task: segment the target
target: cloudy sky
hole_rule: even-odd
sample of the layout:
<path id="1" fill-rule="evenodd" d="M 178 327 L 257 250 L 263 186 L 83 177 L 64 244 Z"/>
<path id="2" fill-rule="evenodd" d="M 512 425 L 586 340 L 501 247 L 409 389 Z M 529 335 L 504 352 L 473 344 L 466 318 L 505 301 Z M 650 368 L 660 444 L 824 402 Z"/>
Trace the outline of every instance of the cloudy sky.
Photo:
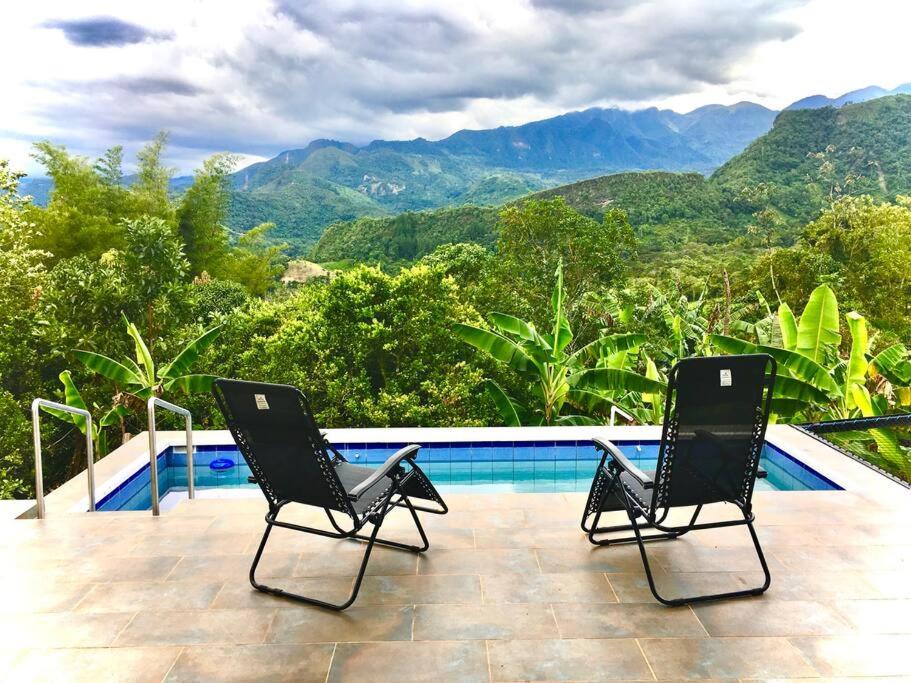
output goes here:
<path id="1" fill-rule="evenodd" d="M 129 154 L 161 128 L 171 132 L 170 164 L 186 173 L 213 151 L 233 151 L 251 162 L 324 136 L 363 144 L 373 139 L 441 138 L 459 129 L 516 124 L 590 106 L 642 107 L 655 105 L 685 111 L 704 104 L 751 100 L 777 109 L 803 96 L 820 93 L 832 96 L 873 83 L 889 88 L 911 80 L 906 34 L 911 16 L 911 3 L 888 0 L 453 0 L 244 0 L 156 0 L 152 2 L 38 0 L 5 6 L 0 27 L 5 62 L 0 79 L 0 157 L 31 173 L 41 173 L 29 156 L 33 141 L 47 138 L 93 158 L 113 144 L 123 144 Z"/>

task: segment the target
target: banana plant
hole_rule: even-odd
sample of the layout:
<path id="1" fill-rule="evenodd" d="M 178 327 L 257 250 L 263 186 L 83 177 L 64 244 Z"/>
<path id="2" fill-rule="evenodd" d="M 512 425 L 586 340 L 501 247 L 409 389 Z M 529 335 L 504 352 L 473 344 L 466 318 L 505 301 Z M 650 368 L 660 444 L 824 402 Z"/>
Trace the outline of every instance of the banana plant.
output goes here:
<path id="1" fill-rule="evenodd" d="M 107 442 L 105 428 L 117 423 L 127 412 L 126 406 L 117 404 L 104 414 L 100 420 L 92 422 L 92 439 L 94 444 L 96 458 L 103 457 L 107 452 Z M 89 410 L 74 382 L 70 370 L 60 372 L 59 378 L 64 387 L 64 402 L 67 406 L 84 410 Z M 41 409 L 65 422 L 75 425 L 82 434 L 86 436 L 87 426 L 87 420 L 82 416 L 43 405 Z"/>
<path id="2" fill-rule="evenodd" d="M 135 359 L 125 355 L 120 361 L 92 351 L 75 350 L 73 355 L 90 370 L 112 381 L 117 389 L 114 399 L 115 405 L 124 407 L 124 411 L 119 414 L 122 435 L 126 434 L 126 426 L 123 419 L 131 402 L 146 401 L 153 396 L 160 396 L 177 388 L 188 394 L 210 391 L 215 376 L 203 374 L 191 374 L 190 370 L 204 349 L 213 343 L 220 332 L 220 326 L 213 327 L 186 345 L 170 362 L 161 366 L 157 366 L 148 347 L 142 338 L 136 326 L 124 317 L 127 333 L 133 341 Z"/>
<path id="3" fill-rule="evenodd" d="M 664 391 L 666 384 L 618 366 L 628 353 L 639 348 L 646 339 L 642 334 L 625 334 L 603 336 L 573 352 L 569 351 L 573 336 L 564 308 L 562 262 L 555 273 L 556 280 L 551 299 L 553 323 L 550 333 L 540 333 L 532 323 L 501 313 L 491 313 L 490 320 L 493 330 L 458 323 L 454 328 L 455 335 L 463 341 L 511 368 L 530 384 L 539 405 L 532 407 L 523 405 L 491 380 L 485 382 L 486 390 L 493 400 L 507 426 L 551 424 L 599 424 L 613 406 L 632 393 L 659 393 Z M 567 404 L 577 411 L 564 414 Z M 591 368 L 585 364 L 593 360 L 596 364 Z"/>
<path id="4" fill-rule="evenodd" d="M 870 341 L 865 318 L 854 310 L 845 315 L 851 341 L 848 357 L 842 360 L 837 353 L 841 339 L 837 299 L 829 287 L 822 285 L 812 293 L 802 314 L 797 319 L 786 304 L 781 304 L 777 313 L 783 347 L 766 346 L 715 334 L 710 340 L 716 348 L 727 353 L 770 353 L 778 362 L 778 375 L 773 396 L 773 409 L 779 417 L 789 420 L 824 420 L 882 416 L 890 410 L 889 393 L 896 407 L 901 407 L 911 396 L 911 362 L 904 346 L 895 343 L 875 356 L 870 356 Z M 882 429 L 871 429 L 864 433 L 844 433 L 833 438 L 839 441 L 873 440 L 876 447 L 870 458 L 891 469 L 907 473 L 911 460 L 893 433 Z M 878 389 L 871 394 L 870 386 Z"/>

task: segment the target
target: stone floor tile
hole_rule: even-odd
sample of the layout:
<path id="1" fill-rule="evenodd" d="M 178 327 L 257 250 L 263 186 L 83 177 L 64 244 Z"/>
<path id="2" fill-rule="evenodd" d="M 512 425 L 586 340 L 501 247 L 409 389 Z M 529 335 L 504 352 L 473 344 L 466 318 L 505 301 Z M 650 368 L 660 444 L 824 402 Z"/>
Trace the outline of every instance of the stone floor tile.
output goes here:
<path id="1" fill-rule="evenodd" d="M 419 605 L 415 607 L 414 640 L 484 640 L 521 638 L 528 639 L 551 639 L 559 636 L 551 609 L 546 605 L 522 605 L 501 604 L 497 605 Z"/>
<path id="2" fill-rule="evenodd" d="M 652 566 L 659 566 L 669 572 L 726 572 L 761 571 L 761 565 L 753 547 L 724 546 L 708 547 L 698 545 L 690 542 L 688 536 L 678 540 L 651 544 L 648 548 L 648 557 Z M 773 575 L 778 570 L 782 569 L 782 565 L 770 553 L 765 552 L 766 560 Z M 785 546 L 784 550 L 791 549 Z"/>
<path id="3" fill-rule="evenodd" d="M 293 573 L 295 577 L 357 576 L 362 561 L 364 548 L 360 547 L 360 552 L 352 552 L 340 549 L 333 549 L 318 553 L 314 552 L 302 553 Z M 412 575 L 417 574 L 418 554 L 403 550 L 375 546 L 372 550 L 366 570 L 366 575 Z"/>
<path id="4" fill-rule="evenodd" d="M 650 669 L 636 641 L 632 639 L 610 639 L 606 640 L 585 639 L 581 640 L 536 640 L 489 641 L 491 679 L 495 681 L 558 681 L 583 680 L 587 681 L 618 680 L 653 680 Z"/>
<path id="5" fill-rule="evenodd" d="M 195 556 L 183 557 L 168 575 L 167 580 L 172 581 L 201 580 L 241 580 L 247 577 L 253 559 L 252 555 L 212 556 Z M 299 554 L 293 554 L 274 552 L 266 552 L 263 557 L 257 570 L 257 578 L 262 579 L 273 577 L 291 577 L 299 559 Z"/>
<path id="6" fill-rule="evenodd" d="M 433 642 L 412 642 L 338 643 L 327 680 L 334 682 L 368 680 L 374 683 L 405 683 L 421 681 L 434 682 L 442 681 L 471 683 L 488 680 L 488 664 L 485 644 L 480 641 L 467 641 Z"/>
<path id="7" fill-rule="evenodd" d="M 834 607 L 861 633 L 870 634 L 906 634 L 911 635 L 911 600 L 839 600 L 834 603 Z"/>
<path id="8" fill-rule="evenodd" d="M 114 557 L 96 556 L 78 558 L 71 561 L 61 560 L 40 561 L 32 565 L 27 578 L 49 583 L 70 582 L 144 581 L 157 581 L 165 579 L 178 563 L 178 556 L 132 557 Z"/>
<path id="9" fill-rule="evenodd" d="M 816 675 L 816 670 L 809 664 L 800 651 L 783 638 L 752 637 L 748 638 L 691 638 L 643 639 L 639 641 L 657 679 L 752 678 L 804 677 Z"/>
<path id="10" fill-rule="evenodd" d="M 368 576 L 364 579 L 358 598 L 358 604 L 429 604 L 438 603 L 461 604 L 476 604 L 481 602 L 481 585 L 479 576 L 471 575 L 440 575 L 390 576 Z"/>
<path id="11" fill-rule="evenodd" d="M 277 643 L 385 641 L 411 640 L 414 607 L 410 606 L 354 606 L 342 612 L 338 612 L 302 605 L 295 607 L 278 609 L 266 642 Z"/>
<path id="12" fill-rule="evenodd" d="M 94 615 L 67 612 L 55 613 L 0 615 L 0 634 L 2 634 L 2 648 L 61 648 L 104 647 L 109 646 L 132 618 L 132 613 Z"/>
<path id="13" fill-rule="evenodd" d="M 851 624 L 831 606 L 816 601 L 784 601 L 767 599 L 763 596 L 699 604 L 692 608 L 710 636 L 791 636 L 816 635 L 842 635 L 853 631 Z"/>
<path id="14" fill-rule="evenodd" d="M 118 637 L 114 646 L 149 645 L 237 644 L 262 642 L 275 613 L 274 609 L 249 609 L 245 610 L 155 611 L 140 611 Z"/>
<path id="15" fill-rule="evenodd" d="M 474 550 L 445 550 L 429 551 L 421 556 L 418 568 L 419 574 L 487 574 L 510 573 L 536 573 L 540 570 L 533 550 L 527 549 Z"/>
<path id="16" fill-rule="evenodd" d="M 558 549 L 547 548 L 535 550 L 543 573 L 564 573 L 593 572 L 604 573 L 642 571 L 642 563 L 636 546 L 626 545 L 610 547 L 598 547 L 585 543 Z"/>
<path id="17" fill-rule="evenodd" d="M 192 535 L 184 534 L 176 535 L 172 533 L 145 535 L 134 541 L 133 545 L 126 554 L 133 556 L 180 555 L 236 555 L 246 553 L 254 537 L 254 533 L 216 533 L 206 532 Z"/>
<path id="18" fill-rule="evenodd" d="M 144 647 L 140 648 L 94 648 L 50 650 L 41 648 L 22 652 L 3 673 L 6 680 L 38 682 L 81 681 L 88 683 L 100 681 L 142 683 L 156 683 L 161 682 L 174 663 L 180 651 L 179 647 Z"/>
<path id="19" fill-rule="evenodd" d="M 215 646 L 195 646 L 184 648 L 167 677 L 167 681 L 175 683 L 188 681 L 293 681 L 299 683 L 323 683 L 326 679 L 335 644 L 322 644 L 270 644 Z"/>
<path id="20" fill-rule="evenodd" d="M 222 587 L 222 582 L 206 582 L 188 581 L 186 582 L 125 582 L 98 584 L 78 604 L 77 611 L 94 613 L 111 612 L 124 612 L 142 610 L 166 610 L 205 609 L 209 607 Z"/>
<path id="21" fill-rule="evenodd" d="M 823 676 L 899 676 L 911 679 L 911 636 L 903 635 L 853 635 L 842 637 L 793 638 L 788 639 Z"/>
<path id="22" fill-rule="evenodd" d="M 36 580 L 25 580 L 24 582 L 6 583 L 0 583 L 0 614 L 7 613 L 31 613 L 67 611 L 72 609 L 98 584 L 90 583 L 59 583 Z"/>
<path id="23" fill-rule="evenodd" d="M 625 638 L 648 637 L 705 637 L 705 630 L 689 608 L 671 609 L 659 604 L 606 604 L 593 606 L 588 604 L 554 604 L 553 608 L 562 638 Z"/>
<path id="24" fill-rule="evenodd" d="M 485 603 L 550 603 L 567 602 L 576 603 L 587 602 L 592 604 L 617 602 L 617 598 L 604 574 L 596 573 L 577 573 L 575 574 L 498 574 L 481 577 Z"/>

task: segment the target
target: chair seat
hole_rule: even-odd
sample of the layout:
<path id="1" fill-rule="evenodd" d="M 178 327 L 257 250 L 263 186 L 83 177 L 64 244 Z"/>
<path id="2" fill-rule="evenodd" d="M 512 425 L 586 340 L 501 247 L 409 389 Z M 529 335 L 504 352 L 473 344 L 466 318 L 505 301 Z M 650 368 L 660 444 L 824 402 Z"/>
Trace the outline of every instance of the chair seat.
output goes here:
<path id="1" fill-rule="evenodd" d="M 336 472 L 344 488 L 347 493 L 374 473 L 377 469 L 352 464 L 345 462 L 339 462 L 336 466 Z M 383 478 L 365 491 L 357 501 L 351 501 L 356 512 L 361 515 L 369 509 L 374 502 L 386 492 L 390 484 L 389 478 Z"/>

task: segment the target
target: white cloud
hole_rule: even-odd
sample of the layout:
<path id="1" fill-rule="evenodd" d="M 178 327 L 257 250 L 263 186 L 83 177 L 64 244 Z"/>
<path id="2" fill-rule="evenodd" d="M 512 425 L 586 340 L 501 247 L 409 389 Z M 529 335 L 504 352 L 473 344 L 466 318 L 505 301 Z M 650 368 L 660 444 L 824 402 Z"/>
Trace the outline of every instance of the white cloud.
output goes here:
<path id="1" fill-rule="evenodd" d="M 210 152 L 228 150 L 258 158 L 323 136 L 363 143 L 375 138 L 442 137 L 458 129 L 521 123 L 592 105 L 669 106 L 682 110 L 715 101 L 726 103 L 748 98 L 777 108 L 814 91 L 835 94 L 875 82 L 889 87 L 904 79 L 901 29 L 908 24 L 904 4 L 867 0 L 862 5 L 838 0 L 649 0 L 641 3 L 630 0 L 462 0 L 458 3 L 409 0 L 319 0 L 276 3 L 266 0 L 236 3 L 165 0 L 142 4 L 94 0 L 82 2 L 17 3 L 6 10 L 0 40 L 19 66 L 0 75 L 4 104 L 0 111 L 0 155 L 31 171 L 37 170 L 27 157 L 29 142 L 48 137 L 86 155 L 98 155 L 107 145 L 124 144 L 129 154 L 161 128 L 172 132 L 171 162 L 185 172 Z"/>

